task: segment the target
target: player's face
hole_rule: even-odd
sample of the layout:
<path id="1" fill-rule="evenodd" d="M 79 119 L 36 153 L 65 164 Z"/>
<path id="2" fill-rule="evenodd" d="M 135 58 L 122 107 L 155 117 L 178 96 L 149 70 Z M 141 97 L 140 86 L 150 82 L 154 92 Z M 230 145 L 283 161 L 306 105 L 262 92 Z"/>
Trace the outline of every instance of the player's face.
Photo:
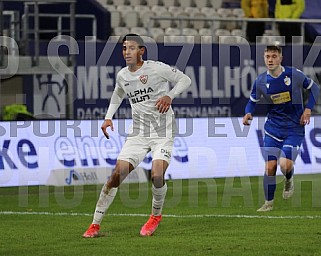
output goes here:
<path id="1" fill-rule="evenodd" d="M 282 60 L 282 56 L 278 51 L 274 51 L 274 50 L 272 51 L 266 51 L 264 54 L 264 58 L 265 64 L 269 71 L 274 71 L 278 68 L 280 67 Z"/>
<path id="2" fill-rule="evenodd" d="M 123 56 L 126 62 L 126 65 L 130 66 L 134 66 L 140 63 L 142 60 L 141 56 L 142 56 L 144 52 L 144 48 L 139 48 L 139 46 L 137 42 L 128 40 L 130 41 L 124 41 L 123 46 Z"/>

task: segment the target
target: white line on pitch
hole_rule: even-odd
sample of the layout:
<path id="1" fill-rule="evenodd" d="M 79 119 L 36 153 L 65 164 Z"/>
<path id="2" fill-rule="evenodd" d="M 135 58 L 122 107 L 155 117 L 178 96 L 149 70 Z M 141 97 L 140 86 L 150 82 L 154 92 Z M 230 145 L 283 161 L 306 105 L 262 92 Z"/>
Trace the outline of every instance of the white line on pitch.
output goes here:
<path id="1" fill-rule="evenodd" d="M 210 214 L 188 215 L 180 215 L 164 214 L 163 217 L 178 218 L 237 218 L 254 219 L 252 218 L 261 219 L 321 219 L 321 216 L 315 215 L 317 216 L 280 216 L 258 215 L 236 215 L 214 214 Z M 64 216 L 93 216 L 93 214 L 91 213 L 79 213 L 57 212 L 24 212 L 4 211 L 0 211 L 0 215 L 31 215 Z M 130 214 L 120 213 L 116 213 L 114 214 L 109 214 L 107 215 L 114 216 L 122 216 L 141 217 L 145 217 L 150 215 L 148 214 Z"/>

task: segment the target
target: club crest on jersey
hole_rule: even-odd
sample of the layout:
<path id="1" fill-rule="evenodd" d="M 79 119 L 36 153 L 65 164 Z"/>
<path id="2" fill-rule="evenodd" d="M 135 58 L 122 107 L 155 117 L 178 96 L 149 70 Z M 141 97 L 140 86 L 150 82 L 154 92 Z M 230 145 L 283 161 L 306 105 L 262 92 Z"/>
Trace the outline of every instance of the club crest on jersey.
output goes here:
<path id="1" fill-rule="evenodd" d="M 270 84 L 268 82 L 266 85 L 267 89 L 269 89 Z"/>
<path id="2" fill-rule="evenodd" d="M 284 79 L 284 82 L 288 87 L 291 83 L 291 79 L 290 78 L 286 76 Z"/>
<path id="3" fill-rule="evenodd" d="M 145 84 L 147 83 L 148 79 L 148 75 L 141 75 L 139 78 L 142 83 Z"/>

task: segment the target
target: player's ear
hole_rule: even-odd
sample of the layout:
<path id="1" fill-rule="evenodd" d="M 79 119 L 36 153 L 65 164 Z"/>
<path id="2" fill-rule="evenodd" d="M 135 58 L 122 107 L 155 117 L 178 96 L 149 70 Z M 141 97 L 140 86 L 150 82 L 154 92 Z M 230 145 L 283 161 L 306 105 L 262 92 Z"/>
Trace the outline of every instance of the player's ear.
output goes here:
<path id="1" fill-rule="evenodd" d="M 145 52 L 145 47 L 140 47 L 140 52 L 142 56 Z"/>
<path id="2" fill-rule="evenodd" d="M 142 56 L 145 52 L 145 47 L 144 46 L 140 46 L 139 49 L 139 50 Z"/>

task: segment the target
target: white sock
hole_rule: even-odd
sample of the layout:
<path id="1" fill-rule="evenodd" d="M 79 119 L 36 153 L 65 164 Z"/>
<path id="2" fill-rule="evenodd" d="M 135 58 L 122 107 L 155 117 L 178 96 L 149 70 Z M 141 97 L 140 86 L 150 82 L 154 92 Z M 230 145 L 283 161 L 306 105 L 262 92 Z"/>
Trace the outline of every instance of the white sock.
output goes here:
<path id="1" fill-rule="evenodd" d="M 153 197 L 152 202 L 152 213 L 154 216 L 158 216 L 161 215 L 164 202 L 167 190 L 167 184 L 165 183 L 166 184 L 162 187 L 160 188 L 156 188 L 153 184 L 152 187 L 152 193 Z"/>
<path id="2" fill-rule="evenodd" d="M 94 215 L 92 224 L 98 224 L 100 225 L 105 214 L 105 213 L 113 201 L 116 195 L 118 188 L 112 188 L 108 191 L 107 195 L 104 191 L 107 189 L 107 185 L 105 183 L 101 191 L 100 196 L 97 202 Z"/>
<path id="3" fill-rule="evenodd" d="M 265 204 L 269 205 L 273 205 L 274 200 L 273 199 L 269 201 L 267 200 L 265 200 Z"/>

